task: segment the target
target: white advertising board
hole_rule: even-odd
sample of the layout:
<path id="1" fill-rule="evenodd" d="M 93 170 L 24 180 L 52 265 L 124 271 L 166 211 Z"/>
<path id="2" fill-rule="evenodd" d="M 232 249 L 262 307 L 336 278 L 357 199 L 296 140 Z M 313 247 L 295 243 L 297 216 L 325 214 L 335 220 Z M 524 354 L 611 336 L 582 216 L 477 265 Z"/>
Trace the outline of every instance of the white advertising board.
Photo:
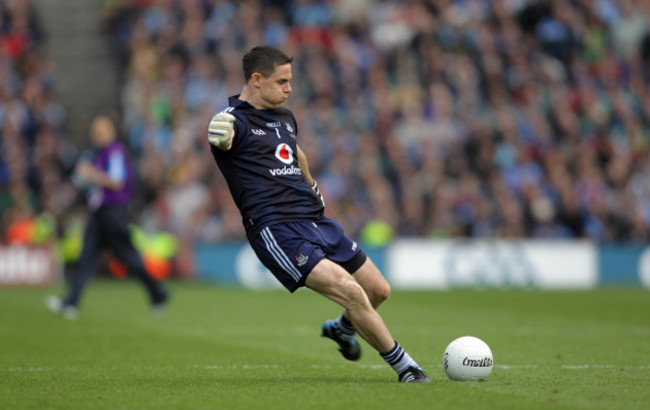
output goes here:
<path id="1" fill-rule="evenodd" d="M 50 284 L 59 279 L 59 274 L 60 270 L 52 248 L 43 246 L 38 247 L 22 246 L 0 246 L 0 286 L 5 285 L 45 285 Z"/>
<path id="2" fill-rule="evenodd" d="M 597 246 L 587 242 L 536 241 L 450 241 L 397 240 L 389 247 L 386 258 L 387 276 L 392 286 L 401 289 L 445 289 L 455 287 L 499 287 L 561 289 L 583 289 L 596 287 L 598 280 Z"/>

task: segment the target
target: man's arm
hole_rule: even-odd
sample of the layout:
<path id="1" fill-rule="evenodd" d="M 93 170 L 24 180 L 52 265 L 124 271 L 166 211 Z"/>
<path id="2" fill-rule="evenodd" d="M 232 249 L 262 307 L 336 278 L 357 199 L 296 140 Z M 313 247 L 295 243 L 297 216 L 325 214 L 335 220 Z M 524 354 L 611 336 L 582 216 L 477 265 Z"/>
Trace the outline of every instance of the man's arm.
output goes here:
<path id="1" fill-rule="evenodd" d="M 306 180 L 311 188 L 314 184 L 314 180 L 310 174 L 308 162 L 306 156 L 299 146 L 297 144 L 297 152 L 298 164 Z"/>
<path id="2" fill-rule="evenodd" d="M 298 164 L 307 182 L 314 192 L 319 198 L 324 206 L 325 206 L 324 198 L 320 192 L 317 182 L 313 179 L 310 173 L 309 168 L 308 162 L 306 156 L 297 144 L 297 152 Z"/>
<path id="3" fill-rule="evenodd" d="M 77 171 L 80 176 L 87 181 L 115 191 L 120 190 L 124 184 L 124 180 L 114 179 L 107 173 L 97 168 L 86 162 L 81 162 L 77 167 Z"/>

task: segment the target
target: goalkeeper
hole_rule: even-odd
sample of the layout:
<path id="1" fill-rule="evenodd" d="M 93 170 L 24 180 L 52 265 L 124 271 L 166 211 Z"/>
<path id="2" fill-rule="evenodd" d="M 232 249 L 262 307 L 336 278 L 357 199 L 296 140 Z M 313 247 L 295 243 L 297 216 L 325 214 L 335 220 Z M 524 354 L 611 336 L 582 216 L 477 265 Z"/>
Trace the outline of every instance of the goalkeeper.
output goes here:
<path id="1" fill-rule="evenodd" d="M 292 59 L 278 49 L 268 46 L 257 46 L 243 57 L 245 84 L 240 95 L 229 97 L 229 107 L 212 117 L 208 129 L 208 137 L 213 155 L 227 182 L 233 198 L 241 213 L 249 242 L 260 260 L 291 293 L 303 285 L 341 305 L 345 310 L 337 319 L 326 321 L 322 326 L 322 335 L 336 342 L 342 355 L 349 360 L 358 360 L 361 354 L 356 332 L 373 347 L 396 372 L 400 382 L 432 382 L 425 373 L 393 338 L 375 309 L 390 296 L 390 287 L 373 263 L 354 241 L 347 237 L 337 222 L 324 216 L 324 203 L 315 180 L 311 177 L 305 155 L 297 144 L 298 127 L 292 112 L 283 106 L 292 90 L 290 83 Z"/>

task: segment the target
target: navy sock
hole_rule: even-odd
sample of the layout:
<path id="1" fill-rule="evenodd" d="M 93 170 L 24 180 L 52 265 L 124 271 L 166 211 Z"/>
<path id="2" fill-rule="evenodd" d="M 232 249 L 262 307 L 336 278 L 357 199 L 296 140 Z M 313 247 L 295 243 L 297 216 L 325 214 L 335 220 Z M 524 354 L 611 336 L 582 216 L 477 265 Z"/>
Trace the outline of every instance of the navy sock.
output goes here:
<path id="1" fill-rule="evenodd" d="M 344 314 L 341 314 L 337 320 L 336 319 L 337 324 L 342 332 L 352 335 L 356 334 L 356 330 L 352 324 L 347 318 Z"/>
<path id="2" fill-rule="evenodd" d="M 338 337 L 348 342 L 352 341 L 355 337 L 357 333 L 352 324 L 342 313 L 339 317 L 331 321 L 334 329 Z"/>
<path id="3" fill-rule="evenodd" d="M 389 351 L 385 353 L 380 354 L 385 361 L 396 371 L 398 375 L 400 374 L 410 366 L 419 367 L 415 361 L 409 356 L 399 344 L 396 340 L 394 347 Z"/>

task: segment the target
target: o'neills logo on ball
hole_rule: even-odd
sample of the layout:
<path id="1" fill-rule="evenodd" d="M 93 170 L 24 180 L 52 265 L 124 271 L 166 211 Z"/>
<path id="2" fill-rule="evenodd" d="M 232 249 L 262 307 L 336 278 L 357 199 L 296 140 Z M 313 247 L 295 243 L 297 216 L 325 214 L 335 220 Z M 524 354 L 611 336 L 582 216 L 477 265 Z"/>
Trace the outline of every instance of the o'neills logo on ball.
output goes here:
<path id="1" fill-rule="evenodd" d="M 490 367 L 494 364 L 492 358 L 488 357 L 480 358 L 473 358 L 465 357 L 462 363 L 463 366 L 474 367 Z"/>
<path id="2" fill-rule="evenodd" d="M 282 143 L 277 146 L 275 153 L 275 156 L 282 162 L 286 164 L 292 164 L 294 159 L 293 156 L 293 150 L 287 143 Z"/>

